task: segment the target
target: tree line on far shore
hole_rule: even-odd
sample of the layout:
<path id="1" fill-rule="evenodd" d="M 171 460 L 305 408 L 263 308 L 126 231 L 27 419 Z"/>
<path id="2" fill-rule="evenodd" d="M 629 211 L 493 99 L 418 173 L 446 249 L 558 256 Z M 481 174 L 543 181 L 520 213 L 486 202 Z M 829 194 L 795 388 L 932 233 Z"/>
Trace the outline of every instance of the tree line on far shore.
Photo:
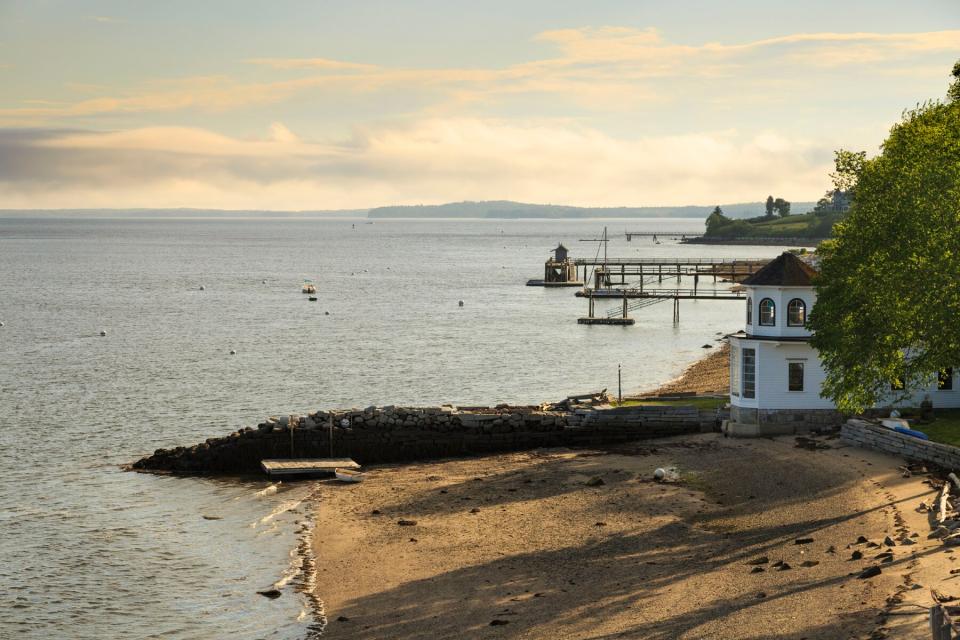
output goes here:
<path id="1" fill-rule="evenodd" d="M 785 238 L 829 238 L 832 234 L 833 226 L 843 218 L 849 210 L 852 196 L 849 187 L 835 186 L 824 194 L 810 210 L 802 214 L 791 214 L 791 203 L 783 198 L 768 195 L 765 204 L 765 215 L 742 219 L 736 219 L 726 216 L 720 206 L 715 207 L 712 213 L 706 218 L 706 236 L 718 238 L 780 237 Z M 837 152 L 835 161 L 838 168 L 859 160 L 863 161 L 864 155 L 841 150 Z"/>

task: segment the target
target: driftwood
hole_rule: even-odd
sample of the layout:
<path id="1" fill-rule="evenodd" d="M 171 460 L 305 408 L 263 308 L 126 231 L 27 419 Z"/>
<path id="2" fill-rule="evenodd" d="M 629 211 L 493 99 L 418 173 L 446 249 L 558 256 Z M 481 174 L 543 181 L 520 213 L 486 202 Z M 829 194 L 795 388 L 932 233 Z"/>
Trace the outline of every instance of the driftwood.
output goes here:
<path id="1" fill-rule="evenodd" d="M 540 405 L 540 410 L 557 411 L 566 411 L 578 405 L 582 405 L 587 404 L 593 406 L 599 404 L 604 404 L 610 400 L 607 394 L 607 390 L 605 387 L 602 391 L 598 392 L 569 396 L 562 401 L 551 403 L 547 403 Z"/>
<path id="2" fill-rule="evenodd" d="M 955 473 L 952 472 L 948 474 L 948 478 L 953 484 L 956 489 L 960 492 L 960 480 Z"/>
<path id="3" fill-rule="evenodd" d="M 942 487 L 938 502 L 939 508 L 938 506 L 937 521 L 941 526 L 947 518 L 948 501 L 950 490 L 950 483 L 944 483 Z"/>

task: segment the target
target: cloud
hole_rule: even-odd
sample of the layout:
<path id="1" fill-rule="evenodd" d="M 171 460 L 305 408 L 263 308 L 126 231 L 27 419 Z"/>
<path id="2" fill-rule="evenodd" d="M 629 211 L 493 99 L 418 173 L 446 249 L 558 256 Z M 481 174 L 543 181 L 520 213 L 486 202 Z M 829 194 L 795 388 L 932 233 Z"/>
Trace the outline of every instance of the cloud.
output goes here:
<path id="1" fill-rule="evenodd" d="M 163 127 L 101 133 L 86 131 L 0 130 L 0 194 L 6 207 L 205 207 L 250 209 L 330 209 L 497 198 L 582 205 L 678 204 L 755 200 L 758 193 L 776 192 L 800 200 L 822 193 L 831 156 L 830 150 L 770 132 L 748 137 L 733 131 L 700 132 L 686 135 L 618 138 L 570 122 L 549 120 L 518 122 L 468 118 L 432 118 L 410 123 L 361 128 L 345 140 L 304 141 L 278 122 L 271 125 L 269 135 L 254 139 L 238 139 L 202 129 Z"/>
<path id="2" fill-rule="evenodd" d="M 745 85 L 791 77 L 795 92 L 816 87 L 814 69 L 854 67 L 860 77 L 867 73 L 896 74 L 923 66 L 925 55 L 960 52 L 960 30 L 911 33 L 803 33 L 730 44 L 710 42 L 695 45 L 672 43 L 654 28 L 586 27 L 541 32 L 534 39 L 554 48 L 555 55 L 493 68 L 408 68 L 321 58 L 256 58 L 245 61 L 251 66 L 283 74 L 283 78 L 247 80 L 223 76 L 186 78 L 148 82 L 109 93 L 101 88 L 98 94 L 75 101 L 43 106 L 27 105 L 0 109 L 0 126 L 33 126 L 86 122 L 101 115 L 183 111 L 216 112 L 287 101 L 312 91 L 325 90 L 344 96 L 386 91 L 423 96 L 425 114 L 461 114 L 464 108 L 497 105 L 534 96 L 552 106 L 565 105 L 601 111 L 632 111 L 645 104 L 690 100 L 722 100 L 733 91 L 742 99 Z"/>
<path id="3" fill-rule="evenodd" d="M 382 68 L 377 65 L 354 63 L 322 58 L 259 58 L 246 61 L 251 64 L 265 66 L 280 70 L 301 69 L 341 70 L 356 71 L 374 71 Z"/>

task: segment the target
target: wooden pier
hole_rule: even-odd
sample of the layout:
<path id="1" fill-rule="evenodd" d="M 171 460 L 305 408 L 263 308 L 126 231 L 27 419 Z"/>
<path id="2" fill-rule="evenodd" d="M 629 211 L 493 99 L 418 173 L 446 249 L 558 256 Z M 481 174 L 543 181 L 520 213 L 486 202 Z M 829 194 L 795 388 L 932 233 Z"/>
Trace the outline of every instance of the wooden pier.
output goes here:
<path id="1" fill-rule="evenodd" d="M 261 461 L 261 467 L 266 474 L 271 477 L 302 477 L 327 474 L 332 475 L 337 468 L 350 469 L 359 469 L 360 465 L 350 458 L 321 458 L 317 459 L 266 459 Z"/>
<path id="2" fill-rule="evenodd" d="M 661 285 L 665 279 L 675 278 L 679 284 L 684 276 L 693 279 L 695 289 L 703 277 L 712 278 L 713 282 L 723 281 L 740 282 L 762 268 L 768 263 L 769 259 L 736 258 L 730 259 L 700 258 L 612 258 L 605 260 L 578 259 L 574 261 L 576 270 L 583 269 L 582 281 L 587 282 L 591 280 L 590 271 L 592 267 L 593 288 L 598 289 L 616 284 L 623 285 L 629 284 L 628 279 L 639 278 L 638 285 L 642 290 L 645 283 L 654 280 Z"/>
<path id="3" fill-rule="evenodd" d="M 688 238 L 704 236 L 703 232 L 688 231 L 684 232 L 672 231 L 643 232 L 629 231 L 625 231 L 624 235 L 629 243 L 633 237 L 649 237 L 655 242 L 660 238 L 679 239 L 683 240 Z"/>
<path id="4" fill-rule="evenodd" d="M 584 289 L 575 294 L 588 299 L 588 316 L 578 319 L 579 324 L 608 324 L 631 325 L 635 322 L 628 315 L 630 311 L 669 300 L 673 300 L 673 321 L 676 325 L 680 319 L 680 300 L 745 300 L 747 295 L 740 289 L 680 289 L 604 288 L 602 289 Z M 595 300 L 621 300 L 622 306 L 610 310 L 603 316 L 596 316 Z M 629 300 L 636 301 L 630 304 Z"/>

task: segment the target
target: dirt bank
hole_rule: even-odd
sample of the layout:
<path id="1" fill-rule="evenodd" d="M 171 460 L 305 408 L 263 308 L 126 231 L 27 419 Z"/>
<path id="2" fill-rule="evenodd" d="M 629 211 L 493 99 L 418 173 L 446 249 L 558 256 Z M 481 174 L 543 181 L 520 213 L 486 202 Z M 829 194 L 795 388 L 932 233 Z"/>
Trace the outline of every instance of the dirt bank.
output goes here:
<path id="1" fill-rule="evenodd" d="M 855 576 L 876 563 L 881 549 L 855 543 L 861 535 L 881 545 L 885 535 L 897 536 L 905 513 L 930 491 L 916 478 L 901 479 L 897 459 L 841 446 L 838 440 L 826 441 L 834 448 L 815 451 L 794 447 L 794 440 L 728 440 L 708 434 L 591 451 L 548 450 L 372 469 L 362 485 L 322 485 L 315 539 L 318 571 L 315 594 L 324 601 L 329 621 L 325 638 L 789 638 L 883 638 L 891 610 L 886 599 L 908 590 L 919 565 L 950 562 L 936 541 L 927 542 L 922 528 L 914 546 L 897 546 L 879 576 L 862 580 Z M 655 467 L 678 467 L 682 481 L 659 485 L 651 480 Z M 922 622 L 916 607 L 895 618 L 902 636 Z M 850 560 L 853 550 L 862 550 L 863 559 Z M 784 571 L 773 566 L 781 559 L 790 566 Z M 604 484 L 590 486 L 597 476 Z"/>
<path id="2" fill-rule="evenodd" d="M 712 350 L 704 357 L 691 365 L 677 378 L 657 388 L 651 392 L 640 394 L 644 396 L 653 395 L 668 395 L 678 393 L 718 394 L 729 394 L 729 343 L 723 343 L 720 347 Z"/>

